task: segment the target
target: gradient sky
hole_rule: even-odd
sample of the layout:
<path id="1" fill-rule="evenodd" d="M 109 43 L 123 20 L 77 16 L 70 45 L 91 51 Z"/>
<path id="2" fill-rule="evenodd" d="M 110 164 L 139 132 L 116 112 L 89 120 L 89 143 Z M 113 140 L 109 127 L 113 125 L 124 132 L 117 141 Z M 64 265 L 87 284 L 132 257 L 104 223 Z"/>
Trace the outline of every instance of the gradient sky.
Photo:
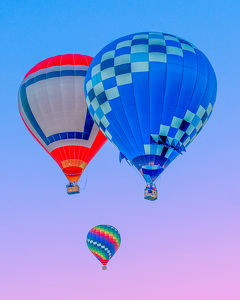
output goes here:
<path id="1" fill-rule="evenodd" d="M 1 165 L 0 228 L 0 300 L 7 300 L 136 300 L 240 300 L 240 233 L 240 206 L 239 119 L 240 103 L 239 98 L 240 2 L 235 0 L 223 1 L 217 0 L 199 1 L 182 0 L 164 1 L 159 0 L 85 1 L 44 0 L 40 1 L 3 0 L 0 4 L 1 53 L 0 58 L 1 73 L 0 148 Z M 165 171 L 157 183 L 159 194 L 158 201 L 152 202 L 143 199 L 144 182 L 138 174 L 124 162 L 119 164 L 117 150 L 109 141 L 86 168 L 79 185 L 83 188 L 87 179 L 86 187 L 79 195 L 67 196 L 65 187 L 67 180 L 58 166 L 28 132 L 20 117 L 17 102 L 18 89 L 23 78 L 30 68 L 42 60 L 59 54 L 78 53 L 93 56 L 108 43 L 122 36 L 139 31 L 159 31 L 177 35 L 193 43 L 207 56 L 216 72 L 218 87 L 217 101 L 210 119 L 204 128 L 182 156 L 178 157 Z M 120 248 L 109 264 L 107 271 L 102 271 L 100 262 L 91 254 L 86 245 L 86 235 L 91 228 L 99 224 L 111 224 L 119 230 L 122 240 Z"/>

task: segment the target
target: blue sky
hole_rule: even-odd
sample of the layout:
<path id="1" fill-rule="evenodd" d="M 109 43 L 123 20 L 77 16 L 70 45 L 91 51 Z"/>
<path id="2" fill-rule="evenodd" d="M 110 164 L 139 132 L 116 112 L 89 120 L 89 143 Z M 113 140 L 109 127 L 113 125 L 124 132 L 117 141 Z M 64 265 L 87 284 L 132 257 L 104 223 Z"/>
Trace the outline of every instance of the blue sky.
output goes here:
<path id="1" fill-rule="evenodd" d="M 2 1 L 0 5 L 1 51 L 0 61 L 1 69 L 1 112 L 0 149 L 1 153 L 0 248 L 0 298 L 5 300 L 72 299 L 94 299 L 97 290 L 99 299 L 154 299 L 173 300 L 224 299 L 238 300 L 240 296 L 238 280 L 240 267 L 239 253 L 240 249 L 239 230 L 240 223 L 239 156 L 240 141 L 239 136 L 239 68 L 240 28 L 239 15 L 240 3 L 236 1 L 92 1 Z M 30 68 L 42 60 L 58 54 L 77 53 L 93 56 L 108 43 L 124 35 L 143 31 L 158 31 L 177 35 L 195 44 L 209 59 L 216 73 L 218 84 L 217 101 L 211 117 L 201 133 L 188 148 L 187 153 L 177 158 L 162 175 L 158 182 L 159 200 L 153 203 L 143 200 L 144 180 L 124 162 L 120 166 L 117 149 L 108 142 L 88 166 L 79 182 L 82 188 L 87 177 L 87 187 L 77 196 L 69 197 L 65 190 L 66 178 L 57 165 L 32 137 L 25 127 L 18 112 L 17 95 L 21 81 Z M 122 238 L 122 244 L 110 264 L 107 272 L 103 273 L 99 263 L 88 250 L 85 241 L 87 233 L 93 226 L 104 223 L 111 224 L 119 230 Z M 107 293 L 102 294 L 102 286 Z"/>

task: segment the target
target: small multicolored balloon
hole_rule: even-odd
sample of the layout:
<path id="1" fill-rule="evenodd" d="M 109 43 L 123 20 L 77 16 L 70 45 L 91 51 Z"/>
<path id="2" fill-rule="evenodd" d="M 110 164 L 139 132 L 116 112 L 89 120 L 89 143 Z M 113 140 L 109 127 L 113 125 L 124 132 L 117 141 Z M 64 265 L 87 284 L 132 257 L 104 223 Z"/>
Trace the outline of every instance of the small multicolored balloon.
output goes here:
<path id="1" fill-rule="evenodd" d="M 86 238 L 87 245 L 90 250 L 94 255 L 102 264 L 103 265 L 102 269 L 105 270 L 107 269 L 107 264 L 119 248 L 121 242 L 121 238 L 119 233 L 117 229 L 110 225 L 98 225 L 94 227 L 88 232 L 87 239 Z"/>

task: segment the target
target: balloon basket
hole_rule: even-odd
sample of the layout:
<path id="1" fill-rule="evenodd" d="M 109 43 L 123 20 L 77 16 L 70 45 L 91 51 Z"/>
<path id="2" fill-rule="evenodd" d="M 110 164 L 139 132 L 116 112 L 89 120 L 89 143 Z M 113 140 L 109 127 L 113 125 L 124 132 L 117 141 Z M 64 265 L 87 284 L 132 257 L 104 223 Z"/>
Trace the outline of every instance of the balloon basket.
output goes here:
<path id="1" fill-rule="evenodd" d="M 107 270 L 107 266 L 102 266 L 102 270 Z"/>
<path id="2" fill-rule="evenodd" d="M 67 188 L 67 192 L 69 195 L 76 194 L 80 193 L 79 186 L 76 184 L 71 183 L 66 186 Z"/>
<path id="3" fill-rule="evenodd" d="M 152 201 L 153 201 L 157 200 L 157 192 L 156 188 L 150 187 L 146 187 L 144 191 L 144 199 L 146 199 Z"/>

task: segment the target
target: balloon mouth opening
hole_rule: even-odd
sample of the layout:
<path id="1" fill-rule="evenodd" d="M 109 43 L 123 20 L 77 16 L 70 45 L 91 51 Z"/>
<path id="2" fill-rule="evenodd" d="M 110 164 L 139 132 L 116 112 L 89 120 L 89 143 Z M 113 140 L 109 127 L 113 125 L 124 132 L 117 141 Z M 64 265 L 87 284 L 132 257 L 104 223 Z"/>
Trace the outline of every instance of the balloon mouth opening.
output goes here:
<path id="1" fill-rule="evenodd" d="M 74 182 L 78 182 L 79 179 L 83 171 L 82 168 L 78 167 L 67 167 L 62 169 L 65 175 L 68 179 L 69 181 L 73 183 Z"/>
<path id="2" fill-rule="evenodd" d="M 81 169 L 83 168 L 77 167 L 70 167 L 72 166 L 68 167 L 62 169 L 66 176 L 76 176 L 80 175 L 79 176 L 81 175 L 83 170 Z"/>
<path id="3" fill-rule="evenodd" d="M 101 259 L 100 262 L 101 262 L 103 266 L 102 265 L 102 270 L 106 270 L 107 268 L 107 264 L 109 260 L 105 260 Z"/>
<path id="4" fill-rule="evenodd" d="M 157 170 L 162 169 L 164 168 L 159 165 L 157 165 L 150 163 L 145 165 L 144 165 L 140 168 L 144 169 L 149 170 Z"/>
<path id="5" fill-rule="evenodd" d="M 159 165 L 149 164 L 145 165 L 143 165 L 139 170 L 141 174 L 144 178 L 147 183 L 153 184 L 158 177 L 164 170 L 164 168 Z"/>
<path id="6" fill-rule="evenodd" d="M 166 167 L 169 162 L 170 161 L 166 158 L 164 158 L 159 155 L 152 155 L 148 154 L 150 155 L 144 155 L 133 158 L 131 163 L 141 172 L 145 170 L 146 171 L 153 172 L 160 171 L 162 172 Z"/>
<path id="7" fill-rule="evenodd" d="M 108 261 L 109 260 L 105 260 L 101 259 L 100 261 L 105 267 L 107 265 Z"/>

